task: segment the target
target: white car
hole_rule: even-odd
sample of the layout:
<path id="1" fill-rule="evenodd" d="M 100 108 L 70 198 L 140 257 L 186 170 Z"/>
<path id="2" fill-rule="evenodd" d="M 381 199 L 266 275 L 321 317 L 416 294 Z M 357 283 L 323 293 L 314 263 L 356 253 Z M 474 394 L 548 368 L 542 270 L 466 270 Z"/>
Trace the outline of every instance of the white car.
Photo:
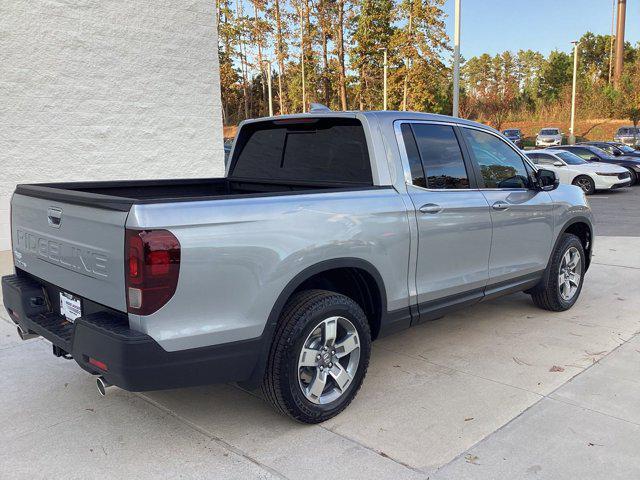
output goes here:
<path id="1" fill-rule="evenodd" d="M 618 165 L 596 162 L 588 162 L 568 151 L 549 149 L 533 150 L 525 152 L 535 165 L 539 165 L 543 168 L 554 171 L 561 183 L 572 184 L 580 187 L 588 195 L 593 193 L 597 190 L 608 190 L 628 186 L 631 182 L 630 175 L 627 169 Z"/>
<path id="2" fill-rule="evenodd" d="M 559 129 L 554 127 L 542 128 L 536 137 L 535 146 L 539 147 L 560 146 L 562 144 L 562 140 L 563 136 Z"/>

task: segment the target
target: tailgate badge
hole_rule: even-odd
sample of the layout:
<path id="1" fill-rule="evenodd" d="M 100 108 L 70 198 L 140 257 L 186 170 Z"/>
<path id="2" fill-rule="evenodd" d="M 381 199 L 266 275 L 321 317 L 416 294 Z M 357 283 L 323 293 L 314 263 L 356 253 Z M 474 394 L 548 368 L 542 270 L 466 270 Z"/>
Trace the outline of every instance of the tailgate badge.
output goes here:
<path id="1" fill-rule="evenodd" d="M 61 224 L 62 218 L 62 209 L 54 207 L 50 207 L 47 212 L 47 218 L 49 226 L 55 228 L 59 228 Z"/>

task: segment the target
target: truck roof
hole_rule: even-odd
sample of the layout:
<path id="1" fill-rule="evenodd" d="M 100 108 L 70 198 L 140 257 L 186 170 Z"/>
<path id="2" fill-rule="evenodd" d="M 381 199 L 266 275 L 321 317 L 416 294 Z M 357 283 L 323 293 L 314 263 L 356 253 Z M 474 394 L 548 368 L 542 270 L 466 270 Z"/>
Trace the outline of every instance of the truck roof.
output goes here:
<path id="1" fill-rule="evenodd" d="M 447 122 L 478 127 L 499 133 L 498 131 L 486 125 L 473 121 L 457 117 L 433 113 L 428 113 L 409 111 L 382 110 L 362 111 L 333 111 L 324 109 L 310 112 L 267 117 L 262 117 L 241 121 L 240 126 L 251 123 L 258 122 L 308 118 L 329 117 L 361 118 L 374 119 L 385 122 L 393 122 L 397 120 L 404 120 L 427 121 Z"/>

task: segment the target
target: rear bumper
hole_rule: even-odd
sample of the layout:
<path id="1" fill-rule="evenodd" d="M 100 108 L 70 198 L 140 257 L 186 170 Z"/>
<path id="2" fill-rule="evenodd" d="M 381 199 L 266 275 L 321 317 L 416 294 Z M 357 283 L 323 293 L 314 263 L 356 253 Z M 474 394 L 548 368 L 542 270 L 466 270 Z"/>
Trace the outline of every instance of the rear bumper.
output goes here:
<path id="1" fill-rule="evenodd" d="M 250 378 L 258 361 L 262 347 L 262 338 L 226 344 L 172 352 L 165 351 L 151 336 L 130 329 L 126 314 L 107 309 L 84 315 L 71 324 L 54 309 L 58 302 L 48 298 L 47 285 L 31 277 L 19 275 L 2 276 L 3 302 L 12 320 L 24 330 L 40 335 L 57 347 L 59 353 L 69 353 L 80 367 L 92 374 L 102 376 L 110 383 L 130 391 L 142 391 L 184 387 L 232 381 L 245 381 Z M 106 365 L 106 369 L 99 368 L 89 362 L 90 357 Z"/>

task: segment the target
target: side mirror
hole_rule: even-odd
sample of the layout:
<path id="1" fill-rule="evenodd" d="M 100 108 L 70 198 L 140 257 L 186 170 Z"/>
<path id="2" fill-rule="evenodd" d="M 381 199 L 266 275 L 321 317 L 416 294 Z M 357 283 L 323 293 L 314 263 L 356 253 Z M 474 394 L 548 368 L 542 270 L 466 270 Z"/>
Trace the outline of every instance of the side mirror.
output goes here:
<path id="1" fill-rule="evenodd" d="M 618 150 L 613 150 L 613 155 L 616 156 L 621 156 L 622 154 L 622 152 Z"/>
<path id="2" fill-rule="evenodd" d="M 562 167 L 565 165 L 560 161 L 556 161 L 552 164 L 556 167 Z"/>
<path id="3" fill-rule="evenodd" d="M 589 161 L 593 162 L 597 162 L 600 161 L 600 158 L 594 155 L 589 158 Z"/>
<path id="4" fill-rule="evenodd" d="M 556 175 L 552 170 L 543 169 L 539 169 L 536 174 L 537 178 L 537 185 L 540 191 L 551 191 L 556 189 L 559 185 L 559 180 Z"/>

